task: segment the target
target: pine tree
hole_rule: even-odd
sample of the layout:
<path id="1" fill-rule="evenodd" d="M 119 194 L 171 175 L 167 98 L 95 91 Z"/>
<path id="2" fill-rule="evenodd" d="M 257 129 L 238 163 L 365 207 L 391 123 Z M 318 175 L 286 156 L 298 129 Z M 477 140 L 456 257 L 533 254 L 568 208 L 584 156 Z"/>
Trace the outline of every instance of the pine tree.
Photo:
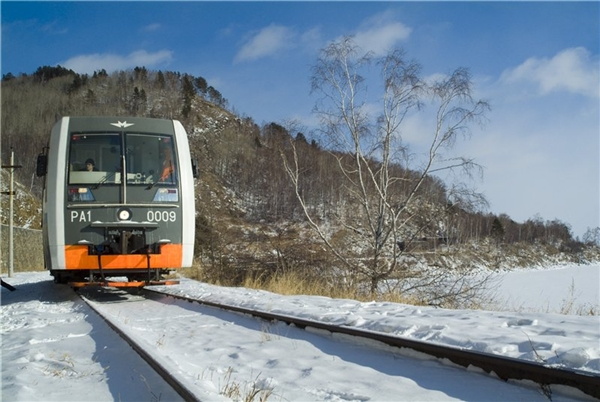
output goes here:
<path id="1" fill-rule="evenodd" d="M 191 78 L 189 75 L 185 74 L 182 80 L 182 92 L 183 104 L 181 113 L 184 118 L 189 117 L 192 109 L 192 104 L 194 99 L 196 95 L 196 91 Z"/>
<path id="2" fill-rule="evenodd" d="M 496 217 L 495 217 L 492 223 L 491 228 L 491 234 L 492 238 L 496 241 L 497 244 L 501 243 L 504 238 L 505 232 L 504 228 L 500 220 Z"/>

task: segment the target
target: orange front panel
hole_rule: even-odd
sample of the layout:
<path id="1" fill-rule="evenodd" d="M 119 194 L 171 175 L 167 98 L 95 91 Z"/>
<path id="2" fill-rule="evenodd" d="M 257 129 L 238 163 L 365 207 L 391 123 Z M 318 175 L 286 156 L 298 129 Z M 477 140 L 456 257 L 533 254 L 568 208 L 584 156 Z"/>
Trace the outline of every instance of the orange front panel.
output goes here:
<path id="1" fill-rule="evenodd" d="M 72 245 L 74 246 L 65 246 L 65 261 L 66 269 L 99 269 L 98 255 L 89 255 L 87 246 Z M 126 255 L 102 255 L 101 262 L 103 269 L 148 269 L 148 263 L 147 256 L 138 254 L 130 254 Z M 167 244 L 161 246 L 161 254 L 150 254 L 150 268 L 177 268 L 181 267 L 182 261 L 182 245 L 176 244 Z"/>

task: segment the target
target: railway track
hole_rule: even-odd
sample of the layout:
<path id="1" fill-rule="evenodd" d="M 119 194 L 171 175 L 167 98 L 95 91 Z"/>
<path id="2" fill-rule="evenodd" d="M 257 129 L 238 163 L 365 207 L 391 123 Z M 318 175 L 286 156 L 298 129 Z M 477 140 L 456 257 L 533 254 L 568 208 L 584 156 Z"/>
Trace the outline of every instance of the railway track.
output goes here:
<path id="1" fill-rule="evenodd" d="M 123 340 L 137 352 L 144 361 L 158 373 L 160 377 L 164 379 L 185 401 L 200 401 L 196 394 L 178 379 L 178 377 L 162 364 L 149 352 L 143 346 L 138 343 L 110 319 L 104 315 L 90 299 L 79 292 L 79 295 L 86 304 L 100 316 Z"/>
<path id="2" fill-rule="evenodd" d="M 588 372 L 577 370 L 566 370 L 559 367 L 547 366 L 539 363 L 475 351 L 439 345 L 433 343 L 392 336 L 382 333 L 335 325 L 284 315 L 250 309 L 191 298 L 184 296 L 165 293 L 150 289 L 144 289 L 144 292 L 150 292 L 204 305 L 248 315 L 270 321 L 278 321 L 301 328 L 313 328 L 330 332 L 377 341 L 390 346 L 409 349 L 441 359 L 447 359 L 456 364 L 467 368 L 471 366 L 476 367 L 488 373 L 494 373 L 503 380 L 528 380 L 539 384 L 546 393 L 550 385 L 562 385 L 576 388 L 593 397 L 600 399 L 600 378 Z"/>
<path id="3" fill-rule="evenodd" d="M 333 333 L 372 340 L 394 347 L 412 350 L 442 359 L 446 359 L 462 367 L 476 367 L 488 373 L 494 373 L 503 380 L 529 380 L 539 384 L 543 392 L 549 397 L 551 396 L 551 385 L 557 384 L 576 388 L 593 397 L 600 398 L 600 378 L 587 372 L 567 370 L 512 358 L 438 345 L 426 342 L 391 336 L 383 333 L 361 330 L 349 327 L 332 325 L 326 323 L 228 305 L 181 296 L 169 294 L 147 288 L 140 291 L 140 296 L 150 299 L 166 296 L 218 309 L 258 318 L 272 322 L 278 322 L 304 329 L 312 328 Z M 148 352 L 146 347 L 140 345 L 99 309 L 94 302 L 88 303 L 89 299 L 79 293 L 82 297 L 108 324 L 112 328 L 186 401 L 196 401 L 200 399 L 195 391 L 189 388 L 174 370 L 160 363 L 155 357 L 153 352 Z"/>

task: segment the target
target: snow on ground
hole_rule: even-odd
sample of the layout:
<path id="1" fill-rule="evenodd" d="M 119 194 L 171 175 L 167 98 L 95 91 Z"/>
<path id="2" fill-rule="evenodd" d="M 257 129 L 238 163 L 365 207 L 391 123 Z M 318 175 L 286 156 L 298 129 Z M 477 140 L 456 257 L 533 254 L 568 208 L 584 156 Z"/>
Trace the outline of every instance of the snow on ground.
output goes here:
<path id="1" fill-rule="evenodd" d="M 542 270 L 527 272 L 517 271 L 503 274 L 493 282 L 498 284 L 496 293 L 506 292 L 511 301 L 518 301 L 519 308 L 533 310 L 536 303 L 540 303 L 540 312 L 522 312 L 455 310 L 406 305 L 386 302 L 363 302 L 314 296 L 280 296 L 272 293 L 242 288 L 224 288 L 192 281 L 182 281 L 181 285 L 174 287 L 158 287 L 161 291 L 211 301 L 341 325 L 351 326 L 411 338 L 529 360 L 543 359 L 548 363 L 570 368 L 587 370 L 600 373 L 600 317 L 546 313 L 549 304 L 546 292 L 532 290 L 535 283 L 542 284 L 553 290 L 557 308 L 562 300 L 569 300 L 572 281 L 577 277 L 577 292 L 584 305 L 594 304 L 597 315 L 600 305 L 599 293 L 600 289 L 600 265 L 590 266 L 578 266 L 574 265 L 562 269 Z M 523 276 L 531 283 L 531 287 L 525 284 Z M 549 275 L 549 280 L 544 279 L 544 275 Z"/>
<path id="2" fill-rule="evenodd" d="M 125 401 L 146 400 L 159 400 L 154 395 L 164 395 L 163 400 L 177 400 L 178 396 L 133 350 L 121 348 L 123 340 L 111 329 L 68 287 L 55 285 L 46 272 L 16 274 L 14 278 L 2 278 L 18 288 L 15 292 L 9 292 L 2 287 L 1 351 L 2 355 L 2 401 L 100 401 L 121 400 Z"/>
<path id="3" fill-rule="evenodd" d="M 160 288 L 169 292 L 214 301 L 384 332 L 406 337 L 531 360 L 544 359 L 547 363 L 591 372 L 600 376 L 600 316 L 555 314 L 560 310 L 572 313 L 591 308 L 598 312 L 600 264 L 504 273 L 498 280 L 498 294 L 506 298 L 496 306 L 500 311 L 451 310 L 380 302 L 365 303 L 311 296 L 279 296 L 271 293 L 241 288 L 224 288 L 184 279 L 180 285 Z M 545 400 L 536 387 L 515 387 L 487 376 L 436 365 L 429 359 L 397 369 L 384 362 L 386 352 L 369 351 L 355 345 L 349 348 L 315 334 L 296 339 L 288 349 L 278 347 L 279 333 L 257 328 L 259 346 L 252 350 L 248 339 L 239 340 L 240 334 L 230 335 L 212 321 L 215 317 L 206 317 L 207 322 L 196 323 L 184 318 L 172 318 L 167 327 L 157 328 L 155 321 L 168 316 L 171 306 L 162 307 L 152 319 L 138 319 L 130 315 L 134 307 L 114 303 L 114 314 L 152 344 L 189 359 L 187 364 L 197 370 L 196 379 L 217 399 L 228 379 L 227 369 L 237 361 L 246 367 L 235 369 L 236 381 L 258 381 L 274 388 L 270 400 L 495 400 Z M 130 350 L 122 347 L 119 338 L 67 287 L 54 285 L 46 272 L 16 274 L 14 278 L 3 278 L 19 289 L 13 293 L 2 288 L 2 400 L 26 401 L 109 400 L 176 400 L 180 399 Z M 187 350 L 167 349 L 180 343 L 168 338 L 173 333 L 186 333 Z M 553 400 L 566 400 L 584 397 L 581 393 L 553 394 Z M 328 353 L 325 358 L 317 354 L 315 348 Z M 293 390 L 293 384 L 301 385 L 303 392 Z M 391 358 L 397 361 L 407 357 L 399 355 Z M 379 381 L 381 386 L 373 385 L 369 381 Z M 388 394 L 398 388 L 394 398 Z M 295 356 L 291 365 L 289 356 Z"/>
<path id="4" fill-rule="evenodd" d="M 527 270 L 515 270 L 508 273 L 498 275 L 496 294 L 497 298 L 495 307 L 511 311 L 525 311 L 574 314 L 587 314 L 594 310 L 596 315 L 600 314 L 600 270 L 597 265 L 572 265 L 568 267 L 562 266 L 556 266 L 543 269 Z"/>

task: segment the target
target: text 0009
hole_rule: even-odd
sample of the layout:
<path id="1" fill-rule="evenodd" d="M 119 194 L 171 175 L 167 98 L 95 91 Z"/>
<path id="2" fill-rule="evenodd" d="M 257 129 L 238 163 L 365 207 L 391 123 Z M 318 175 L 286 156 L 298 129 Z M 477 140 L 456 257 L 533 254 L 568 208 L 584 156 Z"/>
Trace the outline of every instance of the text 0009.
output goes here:
<path id="1" fill-rule="evenodd" d="M 148 211 L 147 214 L 147 221 L 152 222 L 175 222 L 176 220 L 176 215 L 175 211 Z"/>

